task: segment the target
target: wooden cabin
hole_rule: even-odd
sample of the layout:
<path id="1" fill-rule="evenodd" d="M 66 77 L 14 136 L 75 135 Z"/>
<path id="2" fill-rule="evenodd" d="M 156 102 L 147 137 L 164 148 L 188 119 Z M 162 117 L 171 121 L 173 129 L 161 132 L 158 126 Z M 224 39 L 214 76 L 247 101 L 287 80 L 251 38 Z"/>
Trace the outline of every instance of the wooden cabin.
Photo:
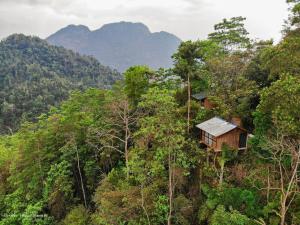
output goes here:
<path id="1" fill-rule="evenodd" d="M 192 95 L 192 98 L 199 102 L 201 106 L 205 108 L 205 109 L 209 109 L 209 110 L 215 107 L 214 106 L 209 100 L 208 101 L 207 94 L 205 92 L 202 92 Z"/>
<path id="2" fill-rule="evenodd" d="M 231 147 L 240 150 L 247 150 L 247 144 L 248 132 L 244 129 L 234 124 L 217 117 L 215 117 L 202 123 L 195 126 L 200 129 L 200 143 L 205 144 L 209 148 L 213 149 L 216 152 L 221 152 L 222 146 L 224 143 Z"/>

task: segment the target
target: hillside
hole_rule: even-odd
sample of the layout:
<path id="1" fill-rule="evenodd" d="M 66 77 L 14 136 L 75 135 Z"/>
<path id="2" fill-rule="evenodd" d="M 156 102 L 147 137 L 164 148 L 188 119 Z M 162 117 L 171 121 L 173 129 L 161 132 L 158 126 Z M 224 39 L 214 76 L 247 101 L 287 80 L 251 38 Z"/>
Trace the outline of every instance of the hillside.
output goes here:
<path id="1" fill-rule="evenodd" d="M 82 90 L 91 87 L 104 88 L 110 86 L 116 79 L 120 79 L 120 74 L 108 67 L 103 66 L 95 59 L 91 57 L 81 56 L 78 54 L 60 47 L 51 46 L 45 41 L 36 37 L 30 37 L 16 34 L 8 37 L 0 43 L 0 134 L 8 131 L 17 129 L 21 120 L 31 120 L 42 113 L 48 111 L 51 106 L 55 106 L 63 100 L 67 98 L 71 90 L 80 89 Z"/>
<path id="2" fill-rule="evenodd" d="M 166 32 L 159 32 L 151 33 L 147 26 L 141 23 L 120 22 L 116 23 L 107 24 L 96 30 L 90 31 L 88 27 L 81 25 L 70 25 L 58 31 L 47 38 L 49 43 L 67 48 L 83 54 L 95 56 L 101 63 L 115 68 L 120 71 L 124 71 L 129 67 L 135 65 L 147 65 L 155 69 L 162 67 L 167 68 L 172 66 L 172 61 L 171 56 L 176 50 L 181 41 L 178 37 Z"/>
<path id="3" fill-rule="evenodd" d="M 169 70 L 160 69 L 156 71 L 141 65 L 130 67 L 123 75 L 122 82 L 117 82 L 109 89 L 92 88 L 82 91 L 75 91 L 64 101 L 31 123 L 24 123 L 21 129 L 11 135 L 0 135 L 0 225 L 300 225 L 300 72 L 300 28 L 287 32 L 279 43 L 274 44 L 272 40 L 251 41 L 245 27 L 246 17 L 234 17 L 222 20 L 214 26 L 214 31 L 204 40 L 182 42 L 173 57 L 174 67 Z M 93 59 L 79 56 L 63 49 L 49 46 L 39 39 L 15 35 L 2 42 L 1 52 L 7 52 L 0 59 L 5 76 L 1 81 L 5 99 L 2 110 L 8 114 L 0 117 L 14 119 L 14 101 L 20 111 L 27 110 L 33 114 L 46 107 L 43 103 L 56 102 L 73 87 L 82 89 L 88 85 L 101 86 L 103 80 L 109 83 L 100 73 L 93 73 L 103 68 Z M 300 3 L 295 6 L 300 9 Z"/>

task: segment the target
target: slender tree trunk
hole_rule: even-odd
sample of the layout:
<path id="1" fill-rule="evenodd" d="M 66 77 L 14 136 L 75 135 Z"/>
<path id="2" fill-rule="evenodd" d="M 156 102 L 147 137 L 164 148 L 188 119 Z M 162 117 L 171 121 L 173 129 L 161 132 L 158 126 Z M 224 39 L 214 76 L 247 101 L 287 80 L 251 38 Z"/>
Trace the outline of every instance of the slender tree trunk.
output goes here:
<path id="1" fill-rule="evenodd" d="M 38 139 L 38 145 L 37 143 L 38 153 L 38 161 L 40 176 L 40 180 L 42 186 L 44 184 L 43 180 L 44 182 L 44 175 L 42 167 L 41 158 L 40 143 L 40 139 Z"/>
<path id="2" fill-rule="evenodd" d="M 13 130 L 8 126 L 6 126 L 9 131 L 12 136 L 13 134 Z"/>
<path id="3" fill-rule="evenodd" d="M 128 109 L 126 106 L 124 109 L 124 114 L 125 130 L 125 137 L 124 141 L 125 147 L 124 151 L 125 155 L 126 172 L 126 177 L 128 181 L 129 177 L 129 165 L 128 160 L 129 162 L 128 157 L 129 159 L 128 152 L 128 142 L 129 136 L 128 138 L 129 132 L 128 133 L 129 129 L 128 113 Z"/>
<path id="4" fill-rule="evenodd" d="M 191 92 L 190 79 L 190 75 L 188 72 L 188 82 L 187 80 L 188 86 L 188 97 L 187 112 L 188 110 L 187 115 L 187 131 L 189 134 L 190 128 L 190 112 L 191 96 Z"/>
<path id="5" fill-rule="evenodd" d="M 201 196 L 203 195 L 200 194 L 202 189 L 202 185 L 203 175 L 203 171 L 201 167 L 199 169 L 199 184 L 198 182 L 199 186 L 199 198 L 200 202 L 202 198 Z"/>
<path id="6" fill-rule="evenodd" d="M 224 169 L 225 163 L 223 162 L 219 163 L 221 164 L 220 167 L 221 165 L 220 177 L 219 181 L 219 185 L 222 186 L 223 182 L 224 173 Z"/>
<path id="7" fill-rule="evenodd" d="M 172 150 L 169 150 L 168 162 L 169 176 L 169 188 L 168 186 L 169 194 L 169 210 L 167 224 L 170 225 L 171 225 L 172 214 L 173 194 L 173 185 L 172 178 L 173 174 L 172 165 L 171 153 L 170 151 Z"/>
<path id="8" fill-rule="evenodd" d="M 267 191 L 267 203 L 269 203 L 270 188 L 270 168 L 268 165 L 268 175 L 267 184 L 268 182 Z"/>
<path id="9" fill-rule="evenodd" d="M 85 191 L 84 187 L 83 180 L 80 167 L 80 163 L 78 151 L 77 146 L 76 148 L 77 164 L 79 174 L 80 178 L 81 185 L 83 196 L 85 207 L 87 208 L 86 194 Z"/>
<path id="10" fill-rule="evenodd" d="M 281 220 L 280 225 L 285 225 L 286 210 L 286 206 L 287 196 L 284 192 L 283 195 L 281 197 L 281 203 L 280 216 Z"/>
<path id="11" fill-rule="evenodd" d="M 141 205 L 147 218 L 148 225 L 151 225 L 149 216 L 145 206 L 144 196 L 143 191 L 143 184 L 141 187 L 141 195 L 142 201 Z"/>
<path id="12" fill-rule="evenodd" d="M 129 161 L 128 157 L 129 159 L 128 152 L 128 120 L 126 120 L 126 124 L 125 139 L 125 155 L 126 171 L 126 177 L 128 181 L 129 178 Z"/>
<path id="13" fill-rule="evenodd" d="M 290 200 L 287 204 L 289 195 L 293 192 L 292 191 L 293 185 L 297 184 L 297 175 L 298 169 L 300 162 L 300 147 L 297 153 L 297 155 L 292 172 L 291 177 L 289 180 L 288 186 L 287 187 L 285 191 L 284 184 L 283 173 L 282 169 L 282 165 L 280 164 L 281 184 L 281 193 L 282 191 L 281 200 L 281 205 L 280 214 L 281 220 L 280 225 L 285 225 L 285 220 L 287 211 L 293 199 Z"/>

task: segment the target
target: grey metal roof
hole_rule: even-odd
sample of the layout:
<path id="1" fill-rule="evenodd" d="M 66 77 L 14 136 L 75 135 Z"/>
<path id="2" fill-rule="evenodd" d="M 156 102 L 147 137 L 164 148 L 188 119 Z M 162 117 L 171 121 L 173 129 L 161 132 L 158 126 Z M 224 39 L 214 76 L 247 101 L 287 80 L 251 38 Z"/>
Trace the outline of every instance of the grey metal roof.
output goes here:
<path id="1" fill-rule="evenodd" d="M 202 92 L 192 95 L 193 98 L 198 100 L 202 100 L 206 98 L 207 96 L 207 94 L 205 92 Z"/>
<path id="2" fill-rule="evenodd" d="M 237 126 L 222 119 L 217 117 L 215 117 L 202 123 L 195 126 L 198 128 L 216 137 L 220 136 L 236 128 Z"/>

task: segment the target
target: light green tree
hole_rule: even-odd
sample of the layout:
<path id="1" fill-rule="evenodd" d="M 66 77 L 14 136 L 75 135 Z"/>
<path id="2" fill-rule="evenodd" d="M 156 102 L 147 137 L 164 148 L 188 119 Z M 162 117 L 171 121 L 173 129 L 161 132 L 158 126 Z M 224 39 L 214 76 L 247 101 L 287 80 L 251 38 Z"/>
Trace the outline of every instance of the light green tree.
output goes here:
<path id="1" fill-rule="evenodd" d="M 142 96 L 142 100 L 139 104 L 140 108 L 147 112 L 147 115 L 139 120 L 139 129 L 136 133 L 137 150 L 139 155 L 144 155 L 148 160 L 144 163 L 142 171 L 135 169 L 135 172 L 149 175 L 153 179 L 157 179 L 158 177 L 167 175 L 168 205 L 167 221 L 168 225 L 172 224 L 173 213 L 176 183 L 179 175 L 177 172 L 188 168 L 190 161 L 184 149 L 185 142 L 184 133 L 184 125 L 180 119 L 178 119 L 177 105 L 173 96 L 173 92 L 165 89 L 151 88 L 146 94 Z M 138 161 L 139 157 L 134 157 Z"/>
<path id="2" fill-rule="evenodd" d="M 243 17 L 232 17 L 234 18 L 227 19 L 223 19 L 223 21 L 219 23 L 214 26 L 215 32 L 209 34 L 208 37 L 211 40 L 219 44 L 223 47 L 225 51 L 230 52 L 237 50 L 242 50 L 248 48 L 250 45 L 250 40 L 248 36 L 248 34 L 249 34 L 244 25 L 244 21 L 247 19 Z"/>

